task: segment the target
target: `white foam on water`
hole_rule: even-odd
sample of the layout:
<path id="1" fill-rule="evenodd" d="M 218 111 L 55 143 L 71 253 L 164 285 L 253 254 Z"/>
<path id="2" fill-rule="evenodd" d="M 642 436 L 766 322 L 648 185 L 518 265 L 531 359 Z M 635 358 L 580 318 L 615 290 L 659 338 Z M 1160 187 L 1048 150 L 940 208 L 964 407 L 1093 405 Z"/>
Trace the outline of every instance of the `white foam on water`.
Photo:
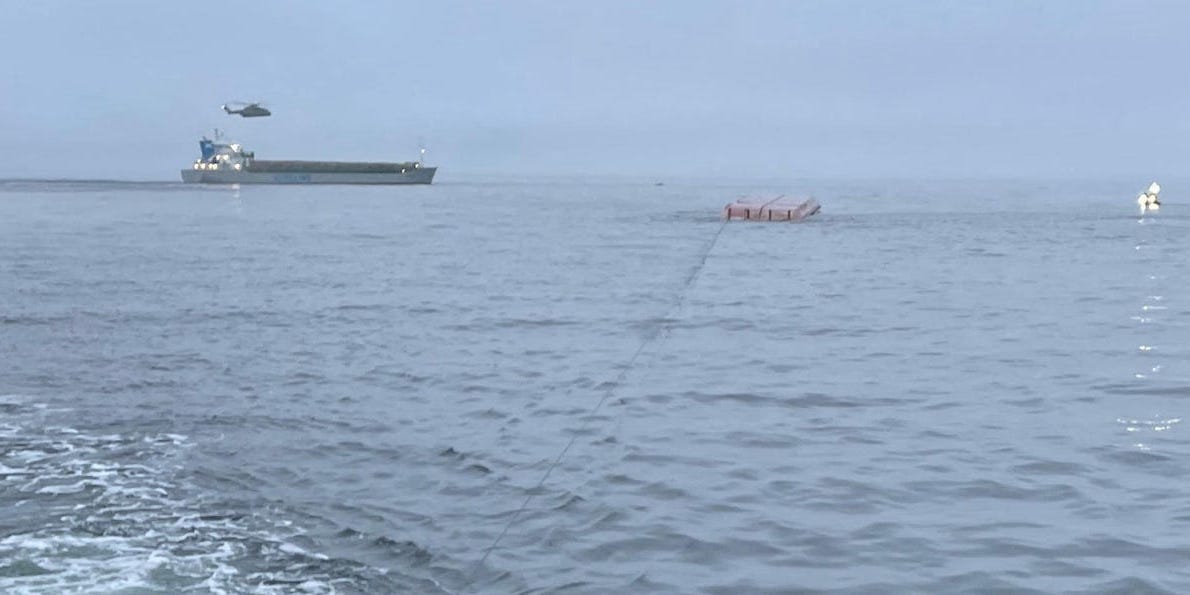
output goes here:
<path id="1" fill-rule="evenodd" d="M 217 549 L 208 553 L 180 554 L 165 547 L 152 548 L 125 537 L 85 537 L 65 535 L 38 537 L 17 536 L 0 545 L 0 552 L 9 560 L 23 558 L 48 572 L 34 576 L 0 577 L 0 588 L 6 593 L 97 592 L 114 592 L 137 589 L 178 590 L 188 589 L 211 577 L 219 575 L 220 571 L 237 552 Z M 170 576 L 168 583 L 163 583 L 159 576 Z M 235 575 L 224 570 L 222 575 Z"/>
<path id="2" fill-rule="evenodd" d="M 102 487 L 101 483 L 84 480 L 71 484 L 66 484 L 52 485 L 36 489 L 36 494 L 48 494 L 52 495 L 71 494 L 82 492 L 89 487 Z M 35 483 L 36 481 L 30 483 Z"/>
<path id="3" fill-rule="evenodd" d="M 0 502 L 10 517 L 17 519 L 16 531 L 0 540 L 0 592 L 17 594 L 143 591 L 156 592 L 200 591 L 218 593 L 336 592 L 322 563 L 328 558 L 295 545 L 288 540 L 302 531 L 265 519 L 213 513 L 200 492 L 175 478 L 171 461 L 184 454 L 190 443 L 182 434 L 91 434 L 79 429 L 44 424 L 43 409 L 5 394 L 0 401 L 15 410 L 0 428 L 0 494 L 10 494 L 8 503 Z M 248 564 L 256 572 L 244 573 L 236 565 Z"/>

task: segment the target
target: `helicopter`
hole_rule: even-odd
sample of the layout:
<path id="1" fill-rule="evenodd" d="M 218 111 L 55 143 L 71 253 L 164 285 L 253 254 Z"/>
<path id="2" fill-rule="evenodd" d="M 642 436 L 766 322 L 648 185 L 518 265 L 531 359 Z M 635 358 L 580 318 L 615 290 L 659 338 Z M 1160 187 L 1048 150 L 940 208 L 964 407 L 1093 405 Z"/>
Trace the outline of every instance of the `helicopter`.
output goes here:
<path id="1" fill-rule="evenodd" d="M 244 118 L 261 117 L 271 116 L 271 112 L 258 102 L 247 103 L 245 102 L 231 102 L 230 105 L 235 106 L 241 106 L 236 109 L 229 108 L 229 104 L 225 104 L 220 107 L 229 115 L 239 115 Z"/>

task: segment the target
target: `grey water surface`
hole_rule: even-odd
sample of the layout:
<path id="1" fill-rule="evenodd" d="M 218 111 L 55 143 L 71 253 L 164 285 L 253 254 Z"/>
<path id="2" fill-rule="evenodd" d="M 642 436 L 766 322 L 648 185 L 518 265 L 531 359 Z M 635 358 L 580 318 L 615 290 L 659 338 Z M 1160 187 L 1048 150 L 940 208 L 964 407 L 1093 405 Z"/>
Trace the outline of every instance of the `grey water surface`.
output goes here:
<path id="1" fill-rule="evenodd" d="M 1190 592 L 1190 446 L 1182 420 L 1189 413 L 1190 209 L 1167 180 L 1164 212 L 1140 219 L 1131 198 L 1150 180 L 961 182 L 893 181 L 710 184 L 530 179 L 461 181 L 409 188 L 299 187 L 198 188 L 164 183 L 0 181 L 0 591 L 7 593 L 781 593 Z M 719 208 L 742 193 L 814 193 L 824 212 L 805 224 L 720 223 Z"/>

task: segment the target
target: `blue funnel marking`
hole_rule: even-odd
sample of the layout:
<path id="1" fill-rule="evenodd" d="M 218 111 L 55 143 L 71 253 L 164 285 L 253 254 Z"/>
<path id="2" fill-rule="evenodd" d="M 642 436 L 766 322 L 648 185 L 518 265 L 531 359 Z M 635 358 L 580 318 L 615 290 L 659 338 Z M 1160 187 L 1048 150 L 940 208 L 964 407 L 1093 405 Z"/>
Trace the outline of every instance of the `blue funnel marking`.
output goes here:
<path id="1" fill-rule="evenodd" d="M 215 156 L 215 146 L 213 141 L 203 138 L 205 139 L 200 140 L 200 147 L 202 159 L 207 160 Z"/>

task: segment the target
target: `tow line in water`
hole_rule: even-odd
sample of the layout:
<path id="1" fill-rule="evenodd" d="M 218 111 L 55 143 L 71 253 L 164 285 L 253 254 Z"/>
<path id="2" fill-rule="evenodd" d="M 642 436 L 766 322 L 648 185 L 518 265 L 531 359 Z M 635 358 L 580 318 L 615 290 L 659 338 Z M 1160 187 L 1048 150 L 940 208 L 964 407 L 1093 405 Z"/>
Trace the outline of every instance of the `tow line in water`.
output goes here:
<path id="1" fill-rule="evenodd" d="M 671 318 L 684 304 L 686 294 L 693 285 L 702 271 L 727 222 L 726 218 L 717 228 L 698 258 L 696 264 L 684 280 L 677 293 L 677 297 L 666 313 L 643 338 L 639 345 L 621 368 L 620 372 L 602 392 L 599 399 L 587 415 L 577 431 L 573 432 L 571 437 L 550 464 L 534 487 L 491 544 L 485 550 L 482 557 L 476 562 L 476 567 L 482 566 L 528 507 L 535 495 L 548 479 L 552 472 L 562 461 L 593 417 L 614 394 L 635 367 L 637 362 L 648 347 L 669 328 Z M 473 577 L 464 587 L 464 591 L 476 582 Z"/>

